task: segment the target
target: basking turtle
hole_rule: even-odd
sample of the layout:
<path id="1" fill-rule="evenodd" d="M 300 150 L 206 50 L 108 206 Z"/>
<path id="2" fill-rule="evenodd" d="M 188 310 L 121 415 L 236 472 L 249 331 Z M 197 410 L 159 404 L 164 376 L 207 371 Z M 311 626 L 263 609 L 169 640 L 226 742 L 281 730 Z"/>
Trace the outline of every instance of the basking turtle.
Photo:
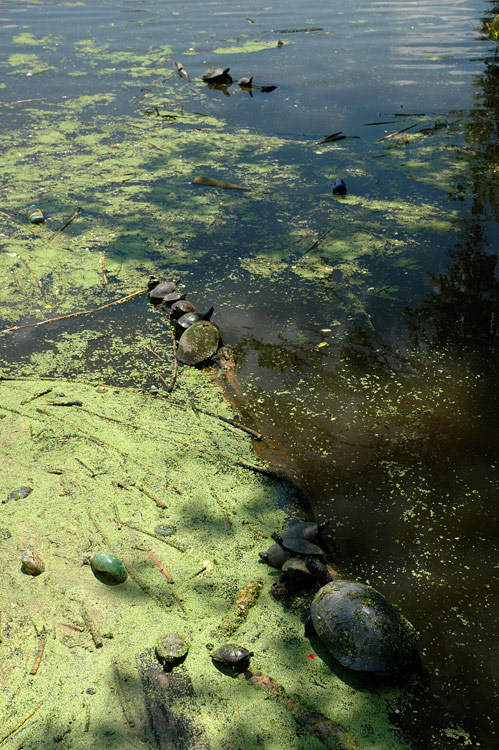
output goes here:
<path id="1" fill-rule="evenodd" d="M 176 301 L 171 305 L 170 312 L 170 318 L 173 322 L 182 316 L 187 313 L 195 312 L 196 308 L 191 302 L 185 299 L 180 300 Z"/>
<path id="2" fill-rule="evenodd" d="M 284 563 L 291 557 L 291 553 L 283 548 L 280 544 L 276 543 L 271 545 L 266 552 L 259 552 L 259 558 L 270 566 L 277 569 L 281 569 Z"/>
<path id="3" fill-rule="evenodd" d="M 190 326 L 202 320 L 209 321 L 213 315 L 214 307 L 212 306 L 211 308 L 203 313 L 196 311 L 187 312 L 179 317 L 175 322 L 175 334 L 178 340 L 182 335 Z"/>
<path id="4" fill-rule="evenodd" d="M 388 674 L 400 670 L 407 665 L 414 656 L 417 634 L 413 627 L 383 595 L 370 586 L 342 579 L 337 579 L 322 586 L 314 598 L 311 608 L 311 619 L 316 632 L 322 642 L 334 658 L 344 666 L 356 670 Z"/>
<path id="5" fill-rule="evenodd" d="M 207 70 L 203 73 L 201 77 L 204 82 L 210 84 L 216 85 L 217 84 L 228 84 L 232 83 L 232 78 L 229 73 L 230 68 L 223 69 L 215 67 Z"/>
<path id="6" fill-rule="evenodd" d="M 220 336 L 220 332 L 217 326 L 211 322 L 204 320 L 199 320 L 187 328 L 180 338 L 176 351 L 176 357 L 179 362 L 189 365 L 195 365 L 204 362 L 212 357 L 216 352 L 219 346 Z"/>
<path id="7" fill-rule="evenodd" d="M 237 82 L 237 84 L 243 88 L 251 88 L 253 85 L 253 76 L 249 77 L 246 77 L 248 76 L 240 78 Z"/>
<path id="8" fill-rule="evenodd" d="M 181 664 L 186 658 L 189 648 L 189 644 L 179 635 L 175 633 L 169 633 L 158 640 L 155 646 L 155 653 L 158 660 L 167 671 L 177 665 Z"/>
<path id="9" fill-rule="evenodd" d="M 149 298 L 152 303 L 156 305 L 166 302 L 170 304 L 180 299 L 184 296 L 177 291 L 175 281 L 160 282 L 155 277 L 151 276 L 148 284 L 149 292 Z"/>
<path id="10" fill-rule="evenodd" d="M 210 655 L 214 663 L 221 668 L 235 672 L 241 672 L 246 670 L 249 665 L 250 659 L 254 654 L 243 647 L 232 644 L 223 644 Z"/>

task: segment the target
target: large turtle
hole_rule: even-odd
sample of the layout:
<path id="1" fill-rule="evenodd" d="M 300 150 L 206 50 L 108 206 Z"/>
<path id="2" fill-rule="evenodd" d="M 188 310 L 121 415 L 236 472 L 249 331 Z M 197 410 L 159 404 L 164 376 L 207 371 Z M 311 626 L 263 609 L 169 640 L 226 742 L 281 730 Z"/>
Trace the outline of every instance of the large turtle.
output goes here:
<path id="1" fill-rule="evenodd" d="M 342 579 L 336 579 L 329 582 L 318 591 L 311 606 L 311 619 L 316 632 L 322 642 L 335 659 L 348 668 L 379 673 L 391 673 L 403 669 L 414 656 L 417 634 L 413 627 L 383 595 L 370 586 Z"/>
<path id="2" fill-rule="evenodd" d="M 232 83 L 232 78 L 229 73 L 230 68 L 226 68 L 226 69 L 214 67 L 209 69 L 203 73 L 201 77 L 204 82 L 210 84 L 215 85 L 224 84 L 228 84 Z"/>

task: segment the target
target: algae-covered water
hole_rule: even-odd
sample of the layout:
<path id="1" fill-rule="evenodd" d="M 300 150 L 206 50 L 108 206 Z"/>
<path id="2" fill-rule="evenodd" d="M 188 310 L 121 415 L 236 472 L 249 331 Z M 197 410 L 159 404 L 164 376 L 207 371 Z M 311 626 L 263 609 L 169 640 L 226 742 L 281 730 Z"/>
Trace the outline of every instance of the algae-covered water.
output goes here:
<path id="1" fill-rule="evenodd" d="M 265 433 L 261 456 L 289 477 L 307 497 L 313 514 L 328 520 L 332 561 L 348 576 L 374 585 L 400 606 L 419 631 L 424 683 L 408 708 L 401 695 L 382 696 L 362 725 L 362 701 L 354 708 L 357 724 L 335 714 L 310 682 L 311 659 L 301 662 L 295 679 L 310 693 L 308 704 L 348 730 L 362 747 L 389 747 L 388 741 L 425 747 L 496 747 L 497 666 L 497 510 L 497 216 L 497 46 L 484 35 L 484 20 L 498 12 L 493 2 L 363 3 L 316 2 L 311 6 L 187 2 L 150 3 L 0 2 L 2 174 L 0 180 L 0 309 L 2 374 L 37 380 L 37 389 L 22 398 L 46 391 L 38 377 L 56 377 L 68 382 L 76 379 L 163 394 L 172 372 L 171 341 L 164 317 L 141 295 L 150 273 L 180 279 L 187 296 L 202 310 L 212 305 L 225 343 L 234 347 L 237 381 L 234 403 L 243 420 Z M 20 455 L 37 453 L 9 436 L 29 430 L 29 441 L 48 431 L 7 410 L 17 392 L 4 387 L 5 453 L 12 456 L 2 493 L 29 482 L 31 468 L 16 480 Z M 27 528 L 20 500 L 11 521 L 20 527 L 18 540 L 0 543 L 6 561 L 8 598 L 17 585 L 14 551 L 37 541 L 71 548 L 74 529 L 90 523 L 61 508 L 73 530 L 52 542 Z M 218 746 L 279 747 L 279 739 L 263 732 L 268 716 L 260 705 L 262 729 L 239 736 L 236 721 L 229 741 L 219 725 L 205 730 Z M 207 67 L 229 67 L 235 79 L 252 74 L 256 83 L 276 89 L 208 88 L 199 78 Z M 13 702 L 18 686 L 3 676 L 9 706 L 0 717 L 8 729 L 40 700 L 35 687 L 19 706 Z M 258 574 L 256 540 L 243 557 L 249 576 L 234 575 L 241 559 L 228 552 L 232 594 Z M 207 446 L 205 428 L 189 418 L 182 439 L 192 444 L 199 432 L 203 453 L 221 450 L 218 434 Z M 267 534 L 291 513 L 276 509 L 280 483 L 269 488 Z M 218 512 L 236 500 L 233 486 L 214 489 L 222 504 L 200 495 L 196 502 Z M 209 398 L 209 393 L 185 371 L 178 383 L 183 398 Z M 250 188 L 249 193 L 191 184 L 199 174 Z M 287 660 L 297 659 L 303 632 L 290 616 L 288 638 Z M 280 708 L 270 719 L 286 728 L 285 740 L 306 747 Z M 46 224 L 26 228 L 26 208 L 34 202 L 43 208 Z M 67 747 L 84 747 L 96 737 L 81 738 L 83 725 L 62 737 Z M 289 679 L 275 653 L 263 666 L 276 681 Z M 196 515 L 196 555 L 206 546 L 205 514 Z M 24 746 L 42 747 L 40 729 L 52 714 L 48 709 Z M 192 666 L 196 695 L 204 691 L 205 665 Z M 63 600 L 62 573 L 53 573 L 55 610 Z M 124 302 L 89 315 L 62 318 L 125 298 Z M 337 177 L 348 184 L 345 198 L 331 193 Z M 183 455 L 174 471 L 196 474 Z M 119 637 L 134 640 L 126 616 Z M 94 504 L 104 508 L 110 488 L 105 487 Z M 102 741 L 112 748 L 119 722 Z M 114 599 L 108 594 L 95 608 L 104 612 Z M 217 700 L 201 709 L 204 725 Z M 115 416 L 130 408 L 116 397 Z M 174 62 L 181 62 L 191 79 L 179 76 Z M 231 689 L 223 687 L 219 698 L 225 706 Z M 21 610 L 35 581 L 19 598 Z M 29 627 L 17 611 L 16 628 Z M 51 497 L 43 475 L 44 504 Z M 211 593 L 198 606 L 212 608 Z M 305 699 L 291 679 L 288 689 Z M 43 506 L 53 524 L 55 509 Z M 355 701 L 366 696 L 354 686 Z"/>

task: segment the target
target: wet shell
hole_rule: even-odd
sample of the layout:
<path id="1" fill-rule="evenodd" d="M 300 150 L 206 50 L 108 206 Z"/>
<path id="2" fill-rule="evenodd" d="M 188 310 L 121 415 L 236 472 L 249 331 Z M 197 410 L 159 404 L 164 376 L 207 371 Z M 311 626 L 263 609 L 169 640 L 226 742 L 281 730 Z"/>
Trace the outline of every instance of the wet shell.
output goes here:
<path id="1" fill-rule="evenodd" d="M 266 552 L 259 553 L 260 558 L 270 566 L 280 570 L 286 561 L 290 558 L 291 554 L 280 545 L 276 543 L 271 546 Z"/>
<path id="2" fill-rule="evenodd" d="M 210 68 L 203 73 L 201 77 L 203 81 L 207 83 L 214 84 L 227 84 L 232 82 L 232 78 L 229 73 L 230 68 L 222 69 L 224 68 Z"/>
<path id="3" fill-rule="evenodd" d="M 345 666 L 355 670 L 388 673 L 396 671 L 406 666 L 414 654 L 417 635 L 413 627 L 386 598 L 372 587 L 342 579 L 337 579 L 322 587 L 315 596 L 311 609 L 311 616 L 314 627 L 319 638 L 335 659 Z"/>
<path id="4" fill-rule="evenodd" d="M 282 536 L 283 540 L 293 538 L 304 539 L 311 542 L 315 541 L 319 532 L 319 525 L 314 522 L 301 522 L 290 527 Z"/>
<path id="5" fill-rule="evenodd" d="M 198 364 L 208 359 L 216 353 L 220 338 L 220 333 L 218 327 L 214 324 L 205 320 L 200 320 L 188 328 L 181 336 L 177 347 L 176 356 L 178 361 L 188 365 L 193 365 Z M 196 313 L 189 313 L 190 316 Z"/>
<path id="6" fill-rule="evenodd" d="M 166 296 L 176 291 L 176 283 L 173 281 L 159 283 L 151 289 L 149 293 L 149 297 L 152 302 L 158 303 L 163 301 Z"/>
<path id="7" fill-rule="evenodd" d="M 22 553 L 21 559 L 22 565 L 22 572 L 30 575 L 35 576 L 39 575 L 44 572 L 45 568 L 45 564 L 38 554 L 29 550 L 27 550 Z"/>
<path id="8" fill-rule="evenodd" d="M 185 314 L 193 312 L 196 310 L 195 306 L 187 300 L 183 299 L 174 302 L 171 306 L 170 316 L 173 321 L 178 319 Z"/>
<path id="9" fill-rule="evenodd" d="M 248 667 L 250 658 L 254 655 L 245 648 L 232 644 L 224 644 L 212 653 L 211 657 L 214 662 L 220 665 L 231 669 L 234 671 L 243 671 Z"/>
<path id="10" fill-rule="evenodd" d="M 181 663 L 187 655 L 189 648 L 188 643 L 179 635 L 175 633 L 170 633 L 161 638 L 155 645 L 155 653 L 160 663 L 164 666 L 173 666 Z"/>
<path id="11" fill-rule="evenodd" d="M 32 488 L 28 486 L 23 486 L 18 489 L 11 491 L 8 495 L 6 499 L 1 502 L 6 502 L 12 500 L 24 499 L 32 492 Z"/>
<path id="12" fill-rule="evenodd" d="M 308 577 L 312 578 L 315 576 L 310 571 L 307 566 L 305 560 L 302 558 L 292 557 L 283 564 L 282 568 L 283 572 L 299 577 Z"/>
<path id="13" fill-rule="evenodd" d="M 293 537 L 283 538 L 282 545 L 288 550 L 293 553 L 300 555 L 320 556 L 324 555 L 324 551 L 317 545 L 304 539 Z"/>
<path id="14" fill-rule="evenodd" d="M 98 580 L 107 585 L 117 585 L 126 581 L 127 577 L 127 571 L 124 565 L 120 559 L 114 555 L 109 553 L 100 552 L 93 555 L 90 562 L 91 569 Z"/>

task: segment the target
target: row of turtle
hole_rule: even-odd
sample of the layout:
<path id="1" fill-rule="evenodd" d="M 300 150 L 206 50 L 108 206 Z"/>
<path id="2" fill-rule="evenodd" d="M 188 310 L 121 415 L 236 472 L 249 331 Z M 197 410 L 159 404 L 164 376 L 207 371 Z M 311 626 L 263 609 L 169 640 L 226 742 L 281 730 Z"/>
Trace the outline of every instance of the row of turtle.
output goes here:
<path id="1" fill-rule="evenodd" d="M 168 310 L 176 341 L 176 359 L 183 364 L 192 365 L 200 364 L 210 359 L 217 351 L 220 345 L 220 333 L 219 329 L 211 320 L 214 310 L 213 306 L 203 312 L 198 311 L 193 303 L 186 299 L 185 294 L 179 291 L 175 280 L 162 282 L 154 276 L 150 276 L 148 284 L 149 298 L 152 304 L 164 310 Z"/>
<path id="2" fill-rule="evenodd" d="M 205 71 L 201 77 L 204 82 L 212 86 L 229 86 L 233 83 L 233 79 L 229 72 L 230 68 L 213 67 Z M 235 82 L 242 88 L 248 89 L 257 88 L 264 92 L 269 92 L 278 88 L 274 85 L 265 85 L 254 83 L 253 76 L 244 76 Z"/>
<path id="3" fill-rule="evenodd" d="M 280 592 L 291 592 L 298 587 L 318 587 L 311 604 L 307 632 L 310 636 L 315 633 L 331 655 L 344 666 L 354 670 L 384 674 L 390 674 L 406 668 L 415 661 L 417 633 L 407 619 L 379 592 L 371 586 L 343 579 L 325 563 L 323 550 L 317 543 L 322 526 L 313 522 L 295 523 L 280 536 L 274 536 L 275 542 L 266 552 L 260 553 L 260 558 L 269 565 L 283 571 L 279 582 Z"/>

